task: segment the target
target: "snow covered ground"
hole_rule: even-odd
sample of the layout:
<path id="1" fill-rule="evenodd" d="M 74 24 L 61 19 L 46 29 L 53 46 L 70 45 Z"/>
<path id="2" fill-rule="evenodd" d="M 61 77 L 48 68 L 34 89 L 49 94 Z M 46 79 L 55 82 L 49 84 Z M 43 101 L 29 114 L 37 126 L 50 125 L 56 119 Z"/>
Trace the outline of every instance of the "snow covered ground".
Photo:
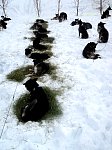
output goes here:
<path id="1" fill-rule="evenodd" d="M 86 59 L 82 57 L 82 50 L 88 42 L 97 42 L 98 38 L 97 28 L 97 24 L 101 21 L 99 11 L 98 9 L 95 9 L 95 5 L 92 0 L 85 0 L 80 1 L 79 14 L 78 18 L 81 18 L 83 21 L 92 23 L 93 27 L 92 29 L 88 30 L 89 34 L 89 39 L 80 39 L 78 36 L 78 26 L 70 27 L 70 23 L 77 18 L 76 13 L 76 9 L 74 4 L 74 0 L 62 0 L 60 9 L 68 14 L 68 20 L 61 23 L 51 20 L 57 12 L 57 0 L 41 0 L 41 18 L 46 20 L 50 23 L 48 27 L 51 32 L 49 36 L 55 37 L 52 50 L 53 55 L 48 61 L 57 66 L 57 74 L 59 78 L 53 82 L 47 74 L 39 84 L 43 86 L 47 86 L 53 89 L 58 89 L 63 91 L 62 95 L 57 97 L 57 101 L 61 104 L 63 111 L 63 115 L 59 118 L 57 118 L 49 123 L 44 121 L 42 123 L 34 122 L 28 122 L 25 124 L 19 123 L 12 111 L 12 105 L 20 95 L 26 92 L 26 90 L 22 83 L 17 84 L 17 83 L 6 80 L 6 75 L 17 68 L 23 65 L 32 64 L 31 60 L 25 57 L 24 50 L 28 45 L 33 44 L 28 40 L 24 39 L 24 37 L 31 37 L 32 33 L 29 29 L 37 17 L 33 1 L 29 0 L 9 0 L 7 11 L 8 15 L 12 19 L 8 24 L 7 29 L 0 32 L 0 134 L 3 134 L 0 138 L 0 150 L 58 150 L 112 150 L 112 119 L 111 121 L 112 113 L 112 41 L 112 18 L 101 20 L 106 23 L 105 27 L 109 30 L 109 41 L 105 44 L 97 44 L 97 53 L 101 55 L 102 59 L 92 60 Z M 5 118 L 7 119 L 4 127 Z"/>

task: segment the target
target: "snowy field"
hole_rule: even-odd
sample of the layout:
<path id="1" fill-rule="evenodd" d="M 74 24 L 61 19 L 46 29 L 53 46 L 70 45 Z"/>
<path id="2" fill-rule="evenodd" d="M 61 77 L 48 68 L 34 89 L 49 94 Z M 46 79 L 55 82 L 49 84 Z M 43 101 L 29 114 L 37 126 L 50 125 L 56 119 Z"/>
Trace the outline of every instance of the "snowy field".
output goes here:
<path id="1" fill-rule="evenodd" d="M 93 28 L 88 30 L 89 35 L 89 39 L 80 39 L 78 36 L 78 26 L 71 26 L 70 23 L 77 18 L 74 0 L 62 0 L 60 11 L 65 11 L 68 15 L 68 20 L 61 23 L 50 19 L 57 13 L 57 0 L 41 0 L 41 9 L 40 18 L 44 19 L 48 21 L 48 29 L 52 32 L 48 35 L 55 38 L 52 49 L 53 55 L 49 60 L 50 63 L 57 65 L 57 74 L 59 78 L 54 81 L 47 75 L 43 78 L 43 82 L 39 82 L 40 85 L 49 87 L 52 89 L 56 89 L 63 91 L 61 96 L 57 96 L 57 100 L 61 104 L 63 115 L 49 122 L 42 121 L 42 123 L 28 121 L 25 125 L 18 121 L 16 117 L 13 113 L 12 107 L 14 102 L 20 95 L 26 92 L 26 90 L 22 83 L 11 82 L 6 79 L 6 75 L 19 67 L 29 64 L 33 64 L 31 59 L 25 57 L 24 50 L 33 42 L 23 37 L 31 37 L 33 33 L 29 29 L 37 18 L 35 9 L 33 4 L 33 0 L 9 0 L 7 11 L 8 17 L 11 17 L 12 20 L 8 22 L 7 30 L 0 31 L 0 136 L 0 150 L 73 150 L 112 150 L 112 73 L 112 17 L 107 19 L 101 20 L 99 11 L 96 7 L 92 0 L 80 0 L 79 14 L 78 18 L 82 19 L 82 21 L 89 22 L 93 25 Z M 109 32 L 109 39 L 108 43 L 101 44 L 99 43 L 96 48 L 96 53 L 101 54 L 101 59 L 93 60 L 83 58 L 82 51 L 88 42 L 97 42 L 98 38 L 97 25 L 100 21 L 105 22 L 105 26 Z M 112 11 L 109 12 L 112 16 Z"/>

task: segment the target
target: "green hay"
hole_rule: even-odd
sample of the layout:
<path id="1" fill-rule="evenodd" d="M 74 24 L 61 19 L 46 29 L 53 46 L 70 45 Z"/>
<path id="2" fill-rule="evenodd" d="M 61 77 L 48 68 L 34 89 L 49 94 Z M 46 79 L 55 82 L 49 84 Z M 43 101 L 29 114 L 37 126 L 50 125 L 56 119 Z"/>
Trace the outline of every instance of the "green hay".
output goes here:
<path id="1" fill-rule="evenodd" d="M 50 37 L 46 38 L 42 38 L 41 41 L 43 43 L 51 43 L 52 44 L 55 39 L 54 37 Z M 24 39 L 28 39 L 32 41 L 35 40 L 35 37 L 31 37 L 31 38 L 24 37 Z"/>
<path id="2" fill-rule="evenodd" d="M 47 38 L 43 38 L 42 41 L 44 43 L 54 43 L 52 42 L 56 39 L 53 37 L 49 37 Z"/>
<path id="3" fill-rule="evenodd" d="M 45 121 L 52 120 L 55 118 L 60 116 L 61 114 L 62 116 L 62 109 L 59 103 L 57 102 L 56 97 L 56 96 L 61 94 L 60 92 L 55 90 L 51 90 L 51 89 L 47 87 L 43 87 L 44 90 L 49 100 L 49 104 L 50 106 L 49 110 L 46 114 L 46 115 L 42 117 L 42 119 L 37 122 L 41 122 L 43 120 L 47 120 Z M 20 98 L 17 99 L 13 106 L 13 111 L 19 121 L 22 122 L 21 117 L 21 109 L 27 105 L 29 100 L 29 96 L 31 96 L 27 93 L 22 95 L 21 94 Z"/>
<path id="4" fill-rule="evenodd" d="M 29 74 L 30 70 L 29 72 L 29 69 L 33 69 L 33 66 L 31 65 L 27 65 L 29 66 L 22 67 L 15 70 L 10 73 L 6 76 L 8 80 L 12 81 L 21 82 L 25 79 L 25 75 Z"/>

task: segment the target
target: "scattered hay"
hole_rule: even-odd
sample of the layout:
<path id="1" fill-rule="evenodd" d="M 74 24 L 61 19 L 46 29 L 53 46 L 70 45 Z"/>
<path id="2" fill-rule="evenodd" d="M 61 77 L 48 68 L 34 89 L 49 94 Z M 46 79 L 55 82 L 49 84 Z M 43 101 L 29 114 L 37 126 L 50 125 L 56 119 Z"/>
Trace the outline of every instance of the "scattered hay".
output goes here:
<path id="1" fill-rule="evenodd" d="M 22 67 L 17 69 L 13 71 L 7 75 L 7 79 L 11 81 L 21 82 L 25 79 L 25 75 L 28 74 L 29 74 L 30 70 L 29 72 L 29 69 L 33 69 L 33 66 L 31 65 L 27 65 L 29 66 Z"/>

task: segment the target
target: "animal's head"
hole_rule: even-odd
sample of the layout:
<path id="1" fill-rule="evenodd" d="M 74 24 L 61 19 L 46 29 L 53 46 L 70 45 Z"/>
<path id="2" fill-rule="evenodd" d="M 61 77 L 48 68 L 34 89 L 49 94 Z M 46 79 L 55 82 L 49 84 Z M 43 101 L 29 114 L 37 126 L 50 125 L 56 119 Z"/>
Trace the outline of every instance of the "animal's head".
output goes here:
<path id="1" fill-rule="evenodd" d="M 30 92 L 32 92 L 35 88 L 39 86 L 39 84 L 35 81 L 38 79 L 30 79 L 23 84 L 24 86 L 25 84 L 26 89 Z"/>
<path id="2" fill-rule="evenodd" d="M 107 23 L 100 22 L 99 24 L 98 22 L 98 27 L 103 28 L 104 28 L 104 24 L 105 24 Z"/>
<path id="3" fill-rule="evenodd" d="M 106 9 L 108 10 L 112 10 L 112 8 L 110 6 Z"/>
<path id="4" fill-rule="evenodd" d="M 98 43 L 92 42 L 89 43 L 89 44 L 91 48 L 95 49 Z"/>

